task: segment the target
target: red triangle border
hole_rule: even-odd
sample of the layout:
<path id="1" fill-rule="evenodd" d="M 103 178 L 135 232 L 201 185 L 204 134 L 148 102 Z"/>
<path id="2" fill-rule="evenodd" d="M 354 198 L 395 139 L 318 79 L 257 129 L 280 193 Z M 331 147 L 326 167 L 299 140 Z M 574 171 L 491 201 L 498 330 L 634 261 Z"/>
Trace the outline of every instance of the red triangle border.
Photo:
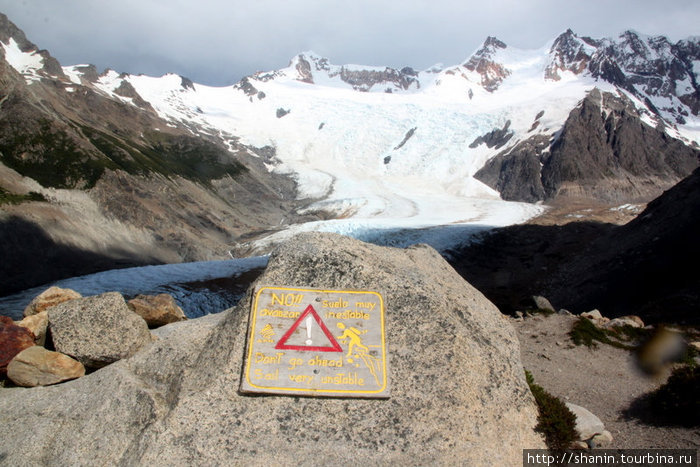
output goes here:
<path id="1" fill-rule="evenodd" d="M 280 350 L 314 351 L 327 352 L 343 352 L 342 348 L 330 332 L 316 311 L 310 303 L 305 310 L 278 342 L 275 346 L 275 349 Z M 313 346 L 287 345 L 286 342 L 308 314 L 311 314 L 318 325 L 330 342 L 332 346 Z"/>

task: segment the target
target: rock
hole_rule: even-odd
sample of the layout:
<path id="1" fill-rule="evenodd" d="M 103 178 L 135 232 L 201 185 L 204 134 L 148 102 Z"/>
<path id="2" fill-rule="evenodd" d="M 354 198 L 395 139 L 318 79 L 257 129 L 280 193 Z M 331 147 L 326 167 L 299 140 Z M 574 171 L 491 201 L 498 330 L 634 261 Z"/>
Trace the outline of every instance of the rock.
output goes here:
<path id="1" fill-rule="evenodd" d="M 61 353 L 47 350 L 39 345 L 28 348 L 17 354 L 9 364 L 7 370 L 8 378 L 18 385 L 27 387 L 51 385 L 64 381 L 81 377 L 85 375 L 85 368 L 81 363 Z"/>
<path id="2" fill-rule="evenodd" d="M 587 318 L 593 321 L 600 320 L 603 318 L 599 310 L 595 309 L 588 312 L 581 313 L 580 316 Z"/>
<path id="3" fill-rule="evenodd" d="M 589 449 L 589 445 L 587 442 L 578 440 L 573 442 L 572 442 L 568 449 L 577 450 L 585 450 Z"/>
<path id="4" fill-rule="evenodd" d="M 576 417 L 576 428 L 580 436 L 580 440 L 587 440 L 594 436 L 594 435 L 602 433 L 605 429 L 603 422 L 599 418 L 583 407 L 567 402 L 566 405 L 570 411 L 574 413 Z"/>
<path id="5" fill-rule="evenodd" d="M 572 316 L 573 314 L 571 312 L 565 309 L 561 309 L 557 312 L 559 315 Z"/>
<path id="6" fill-rule="evenodd" d="M 129 308 L 144 319 L 149 327 L 159 327 L 171 323 L 187 319 L 183 311 L 177 304 L 171 295 L 167 294 L 161 294 L 153 296 L 145 295 L 140 295 L 128 301 Z"/>
<path id="7" fill-rule="evenodd" d="M 524 139 L 491 158 L 473 177 L 498 190 L 504 200 L 532 202 L 565 199 L 573 197 L 620 204 L 640 199 L 652 200 L 697 168 L 697 149 L 666 137 L 662 128 L 649 129 L 641 122 L 638 112 L 630 99 L 594 89 L 582 101 L 578 107 L 570 112 L 554 143 L 539 135 Z M 668 155 L 659 157 L 654 154 Z"/>
<path id="8" fill-rule="evenodd" d="M 603 430 L 602 432 L 593 436 L 588 443 L 591 448 L 598 448 L 608 446 L 612 443 L 613 439 L 612 434 L 607 430 Z"/>
<path id="9" fill-rule="evenodd" d="M 523 448 L 545 448 L 541 436 L 533 430 L 537 422 L 537 407 L 525 381 L 516 334 L 506 318 L 482 294 L 461 279 L 436 251 L 424 245 L 404 250 L 374 246 L 333 234 L 309 233 L 296 236 L 276 251 L 255 285 L 281 285 L 381 291 L 386 305 L 386 339 L 389 351 L 391 397 L 387 399 L 323 398 L 279 396 L 245 396 L 239 390 L 253 288 L 235 309 L 217 315 L 175 323 L 156 330 L 160 339 L 137 354 L 70 383 L 43 388 L 8 391 L 0 399 L 0 432 L 6 464 L 38 463 L 47 458 L 58 464 L 205 464 L 260 465 L 269 463 L 317 465 L 402 465 L 453 464 L 456 458 L 463 465 L 520 465 Z"/>
<path id="10" fill-rule="evenodd" d="M 693 342 L 688 343 L 689 347 L 696 349 L 694 350 L 700 352 L 700 341 L 693 341 Z"/>
<path id="11" fill-rule="evenodd" d="M 20 321 L 15 322 L 16 325 L 23 327 L 31 331 L 35 337 L 35 345 L 44 346 L 46 338 L 46 334 L 48 323 L 48 313 L 44 310 L 43 312 L 25 317 Z"/>
<path id="12" fill-rule="evenodd" d="M 27 348 L 35 345 L 35 336 L 26 328 L 16 325 L 11 318 L 4 316 L 0 316 L 0 376 L 6 375 L 7 370 L 7 366 L 14 357 L 23 350 Z"/>
<path id="13" fill-rule="evenodd" d="M 556 311 L 547 298 L 540 296 L 532 296 L 532 301 L 537 309 L 545 311 L 554 313 Z"/>
<path id="14" fill-rule="evenodd" d="M 52 286 L 40 294 L 31 301 L 24 310 L 23 315 L 25 317 L 40 313 L 48 309 L 49 308 L 64 302 L 82 297 L 82 295 L 70 289 L 65 289 L 54 286 Z"/>
<path id="15" fill-rule="evenodd" d="M 130 356 L 152 341 L 151 336 L 145 321 L 129 309 L 121 295 L 115 292 L 110 292 L 101 295 L 73 300 L 53 307 L 48 311 L 49 325 L 54 346 L 57 351 L 73 357 L 89 368 L 98 368 Z"/>
<path id="16" fill-rule="evenodd" d="M 604 327 L 609 329 L 617 327 L 622 327 L 627 325 L 636 328 L 644 328 L 644 324 L 642 320 L 637 316 L 632 315 L 628 316 L 625 316 L 613 319 L 606 323 Z"/>

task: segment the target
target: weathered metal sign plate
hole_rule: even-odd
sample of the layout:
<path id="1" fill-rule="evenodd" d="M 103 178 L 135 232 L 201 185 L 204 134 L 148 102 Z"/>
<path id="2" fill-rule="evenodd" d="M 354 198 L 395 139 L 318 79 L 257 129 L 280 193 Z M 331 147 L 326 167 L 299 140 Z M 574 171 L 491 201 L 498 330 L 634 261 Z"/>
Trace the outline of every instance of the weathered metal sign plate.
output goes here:
<path id="1" fill-rule="evenodd" d="M 263 286 L 255 291 L 252 304 L 246 358 L 240 388 L 242 392 L 339 397 L 389 398 L 389 384 L 385 334 L 384 303 L 380 293 L 369 291 L 351 291 Z"/>

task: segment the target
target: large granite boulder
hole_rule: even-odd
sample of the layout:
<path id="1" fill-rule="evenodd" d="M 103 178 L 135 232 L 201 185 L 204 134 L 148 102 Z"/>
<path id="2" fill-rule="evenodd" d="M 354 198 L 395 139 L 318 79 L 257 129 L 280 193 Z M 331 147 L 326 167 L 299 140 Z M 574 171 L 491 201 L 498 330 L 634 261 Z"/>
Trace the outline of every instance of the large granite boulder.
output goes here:
<path id="1" fill-rule="evenodd" d="M 48 310 L 49 326 L 54 347 L 58 351 L 74 358 L 87 367 L 98 368 L 132 355 L 145 345 L 151 342 L 152 338 L 145 321 L 129 309 L 123 297 L 118 292 L 110 292 L 99 295 L 73 300 L 57 305 Z"/>
<path id="2" fill-rule="evenodd" d="M 308 233 L 297 236 L 276 251 L 256 285 L 269 285 L 381 291 L 386 304 L 386 338 L 390 363 L 391 397 L 385 400 L 241 395 L 239 388 L 253 288 L 237 307 L 221 314 L 167 325 L 154 332 L 160 339 L 132 357 L 60 386 L 32 389 L 4 389 L 0 401 L 0 457 L 9 463 L 36 463 L 49 458 L 56 464 L 259 465 L 280 464 L 309 465 L 520 465 L 523 448 L 545 448 L 541 437 L 533 431 L 538 412 L 524 377 L 516 334 L 510 324 L 484 296 L 466 282 L 429 246 L 417 246 L 404 250 L 374 246 L 333 234 Z"/>

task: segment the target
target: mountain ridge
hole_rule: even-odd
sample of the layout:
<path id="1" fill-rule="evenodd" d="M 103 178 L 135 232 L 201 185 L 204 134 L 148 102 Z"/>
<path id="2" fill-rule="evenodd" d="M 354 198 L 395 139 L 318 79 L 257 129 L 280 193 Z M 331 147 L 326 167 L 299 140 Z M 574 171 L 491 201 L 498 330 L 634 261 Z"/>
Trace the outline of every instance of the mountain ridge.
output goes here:
<path id="1" fill-rule="evenodd" d="M 13 226 L 12 215 L 45 231 L 51 240 L 117 258 L 120 265 L 128 260 L 172 262 L 229 257 L 234 254 L 262 253 L 300 230 L 326 229 L 370 240 L 387 231 L 430 233 L 433 226 L 506 225 L 524 221 L 545 209 L 535 202 L 557 199 L 564 191 L 607 202 L 648 201 L 674 184 L 697 165 L 698 119 L 694 106 L 698 76 L 687 66 L 696 56 L 697 43 L 639 39 L 662 72 L 649 86 L 624 70 L 644 70 L 642 62 L 611 66 L 624 57 L 618 42 L 580 38 L 569 30 L 545 48 L 532 51 L 516 50 L 494 37 L 458 66 L 424 69 L 332 65 L 328 59 L 309 52 L 297 55 L 287 68 L 254 74 L 229 87 L 207 87 L 175 74 L 153 77 L 98 70 L 92 65 L 61 66 L 45 51 L 39 51 L 6 17 L 0 17 L 0 188 L 20 197 L 36 191 L 44 200 L 3 206 L 0 219 Z M 612 163 L 601 163 L 603 195 L 587 188 L 584 169 L 552 186 L 543 175 L 541 163 L 563 145 L 569 161 L 580 145 L 597 138 L 618 152 L 606 153 Z M 632 164 L 620 170 L 615 162 L 640 132 L 670 141 L 680 161 L 673 166 L 647 163 L 640 178 L 629 177 Z M 599 94 L 608 102 L 624 102 L 625 114 L 590 105 L 587 115 L 606 114 L 601 126 L 578 117 L 577 129 L 584 137 L 575 139 L 565 125 L 576 116 L 577 108 Z M 485 182 L 475 174 L 516 152 L 524 153 L 526 169 L 503 162 Z M 514 181 L 516 186 L 535 187 L 530 198 L 498 184 L 499 177 Z M 605 126 L 625 120 L 624 132 L 607 131 Z M 31 252 L 12 252 L 20 268 Z M 617 70 L 625 76 L 617 85 L 605 79 Z"/>

